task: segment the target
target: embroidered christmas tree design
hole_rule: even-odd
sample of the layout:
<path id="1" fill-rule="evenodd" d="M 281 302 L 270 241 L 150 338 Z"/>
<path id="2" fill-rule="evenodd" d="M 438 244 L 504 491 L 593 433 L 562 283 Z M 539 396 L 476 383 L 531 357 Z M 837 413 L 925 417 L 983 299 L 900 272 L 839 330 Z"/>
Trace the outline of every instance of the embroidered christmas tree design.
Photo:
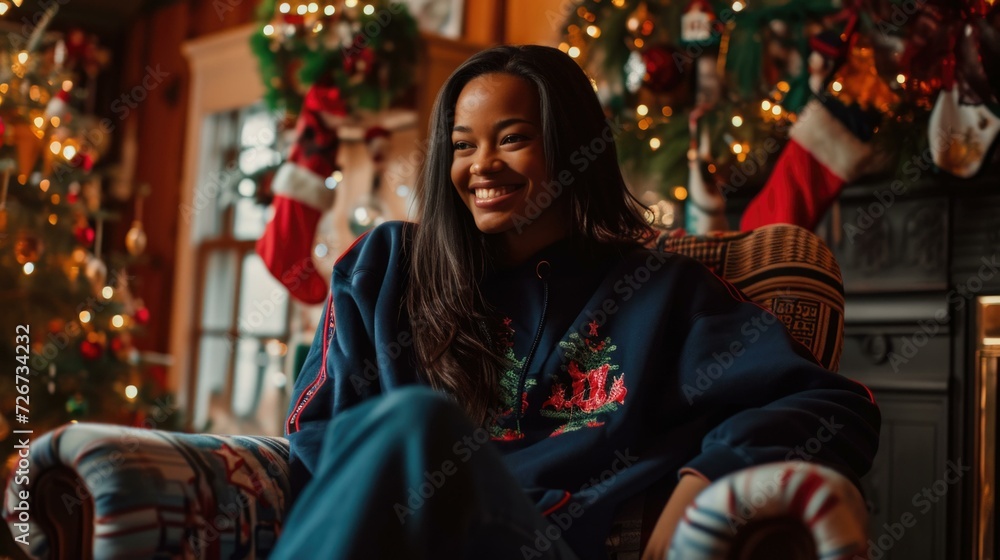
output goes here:
<path id="1" fill-rule="evenodd" d="M 525 435 L 516 428 L 506 428 L 501 425 L 507 420 L 513 418 L 515 414 L 515 407 L 520 405 L 522 414 L 527 410 L 527 391 L 538 383 L 536 379 L 526 379 L 523 393 L 519 395 L 518 390 L 519 377 L 524 365 L 526 358 L 517 359 L 513 350 L 513 331 L 510 318 L 504 318 L 503 323 L 503 329 L 500 335 L 500 341 L 501 347 L 505 348 L 505 358 L 510 365 L 502 374 L 500 382 L 500 394 L 501 408 L 492 413 L 488 425 L 488 430 L 492 440 L 510 441 L 522 439 Z"/>
<path id="2" fill-rule="evenodd" d="M 568 341 L 559 342 L 569 363 L 562 368 L 569 375 L 570 387 L 566 386 L 565 379 L 558 380 L 553 384 L 551 396 L 542 404 L 540 412 L 543 416 L 565 420 L 564 424 L 554 431 L 549 437 L 587 427 L 595 427 L 604 424 L 599 415 L 616 410 L 624 401 L 627 391 L 624 381 L 624 373 L 612 379 L 610 372 L 620 369 L 618 365 L 611 363 L 611 353 L 617 349 L 608 336 L 600 340 L 598 334 L 598 324 L 592 321 L 588 326 L 588 334 L 585 338 L 574 332 L 570 334 Z"/>

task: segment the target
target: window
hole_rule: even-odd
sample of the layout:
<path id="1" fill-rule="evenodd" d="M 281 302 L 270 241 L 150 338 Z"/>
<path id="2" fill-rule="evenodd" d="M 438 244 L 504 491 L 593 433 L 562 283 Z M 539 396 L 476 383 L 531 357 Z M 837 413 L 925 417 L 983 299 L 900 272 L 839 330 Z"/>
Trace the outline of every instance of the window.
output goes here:
<path id="1" fill-rule="evenodd" d="M 280 435 L 287 402 L 286 392 L 290 366 L 288 349 L 293 308 L 285 289 L 272 277 L 253 249 L 267 222 L 269 209 L 256 201 L 256 174 L 279 164 L 282 156 L 278 144 L 277 119 L 259 103 L 245 108 L 214 114 L 205 119 L 202 132 L 202 180 L 197 187 L 193 216 L 196 233 L 196 299 L 191 351 L 193 393 L 193 427 L 199 431 Z"/>

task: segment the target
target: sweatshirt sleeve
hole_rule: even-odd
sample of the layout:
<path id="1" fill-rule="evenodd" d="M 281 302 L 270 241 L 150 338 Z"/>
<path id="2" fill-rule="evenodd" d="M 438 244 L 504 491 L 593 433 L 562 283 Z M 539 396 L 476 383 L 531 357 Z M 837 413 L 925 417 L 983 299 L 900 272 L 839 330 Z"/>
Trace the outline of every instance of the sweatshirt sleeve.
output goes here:
<path id="1" fill-rule="evenodd" d="M 317 467 L 321 448 L 330 422 L 340 412 L 401 382 L 399 373 L 401 361 L 390 343 L 400 330 L 399 316 L 388 311 L 393 308 L 398 310 L 404 284 L 400 276 L 405 268 L 399 260 L 401 224 L 391 223 L 380 227 L 361 237 L 339 258 L 333 272 L 329 298 L 310 350 L 295 382 L 285 429 L 290 445 L 291 470 L 298 478 L 307 480 Z"/>
<path id="2" fill-rule="evenodd" d="M 705 270 L 701 272 L 695 301 L 703 302 L 691 316 L 690 328 L 680 354 L 680 389 L 688 403 L 700 414 L 710 418 L 712 427 L 702 441 L 701 452 L 681 469 L 680 474 L 696 473 L 712 481 L 746 467 L 776 461 L 805 460 L 820 463 L 835 469 L 856 482 L 870 469 L 878 444 L 880 413 L 869 390 L 864 385 L 819 366 L 807 348 L 793 339 L 779 319 L 768 311 L 744 299 L 735 288 Z"/>

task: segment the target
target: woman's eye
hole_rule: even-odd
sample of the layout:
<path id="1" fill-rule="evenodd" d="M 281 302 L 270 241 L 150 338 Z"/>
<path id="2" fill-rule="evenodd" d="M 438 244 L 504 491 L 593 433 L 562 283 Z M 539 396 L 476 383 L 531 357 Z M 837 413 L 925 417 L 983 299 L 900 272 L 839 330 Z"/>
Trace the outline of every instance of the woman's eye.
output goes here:
<path id="1" fill-rule="evenodd" d="M 456 141 L 458 142 L 454 142 L 453 147 L 454 150 L 462 150 L 470 148 L 471 146 L 468 142 L 460 141 Z"/>
<path id="2" fill-rule="evenodd" d="M 526 137 L 521 135 L 516 134 L 512 134 L 504 137 L 501 144 L 506 144 L 520 142 L 526 140 Z"/>

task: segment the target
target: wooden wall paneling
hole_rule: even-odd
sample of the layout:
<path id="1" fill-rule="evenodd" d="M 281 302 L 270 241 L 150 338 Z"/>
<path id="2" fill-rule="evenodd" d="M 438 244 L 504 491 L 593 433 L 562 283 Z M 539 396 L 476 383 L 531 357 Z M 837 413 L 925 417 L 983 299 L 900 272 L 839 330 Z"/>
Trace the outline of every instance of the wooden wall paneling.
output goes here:
<path id="1" fill-rule="evenodd" d="M 417 97 L 420 138 L 424 138 L 434 102 L 441 87 L 453 71 L 463 62 L 471 56 L 483 49 L 487 45 L 465 41 L 457 41 L 433 35 L 423 34 L 423 55 L 421 59 L 421 67 L 418 73 L 421 78 L 418 85 L 419 89 Z"/>
<path id="2" fill-rule="evenodd" d="M 558 44 L 561 36 L 563 24 L 572 11 L 577 9 L 579 3 L 572 0 L 506 0 L 505 43 L 514 44 L 540 44 L 554 46 Z"/>
<path id="3" fill-rule="evenodd" d="M 489 45 L 502 43 L 505 39 L 506 19 L 506 5 L 504 0 L 467 0 L 465 4 L 463 39 L 467 42 L 476 44 Z"/>
<path id="4" fill-rule="evenodd" d="M 200 37 L 253 22 L 255 18 L 255 12 L 260 2 L 255 0 L 188 0 L 189 22 L 188 38 Z"/>
<path id="5" fill-rule="evenodd" d="M 187 92 L 187 66 L 178 48 L 186 37 L 188 10 L 186 3 L 176 3 L 146 16 L 145 27 L 155 33 L 133 33 L 133 50 L 141 53 L 140 74 L 122 86 L 129 92 L 137 92 L 145 79 L 151 86 L 142 101 L 121 120 L 133 119 L 138 121 L 135 178 L 136 183 L 149 183 L 150 195 L 144 202 L 144 219 L 148 240 L 145 262 L 132 271 L 138 276 L 136 291 L 144 300 L 152 318 L 139 345 L 143 349 L 167 352 L 168 329 L 173 304 L 172 293 L 178 221 L 180 166 L 183 154 Z"/>

